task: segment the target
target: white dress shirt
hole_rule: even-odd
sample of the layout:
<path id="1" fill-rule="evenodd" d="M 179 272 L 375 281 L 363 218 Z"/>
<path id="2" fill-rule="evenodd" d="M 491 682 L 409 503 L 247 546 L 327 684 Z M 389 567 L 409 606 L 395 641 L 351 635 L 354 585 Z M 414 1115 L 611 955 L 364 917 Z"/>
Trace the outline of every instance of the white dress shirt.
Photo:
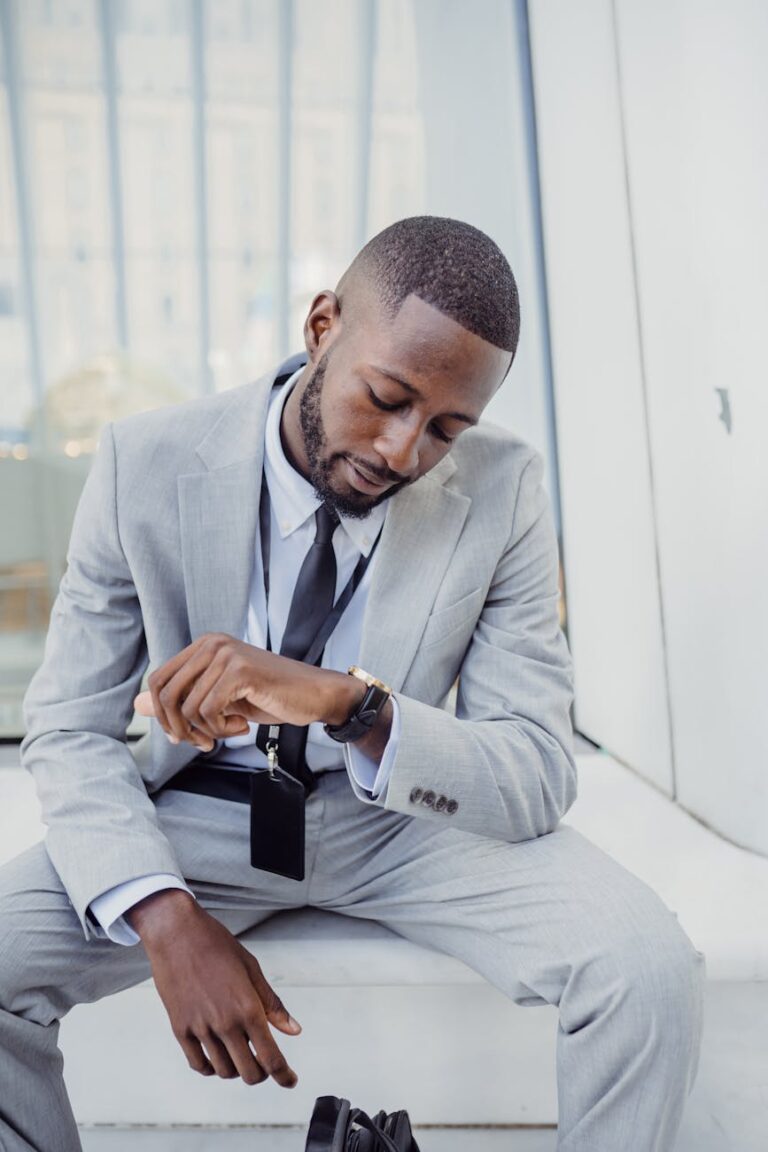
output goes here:
<path id="1" fill-rule="evenodd" d="M 252 579 L 243 639 L 253 646 L 265 648 L 267 613 L 272 650 L 279 651 L 299 570 L 316 534 L 315 514 L 320 502 L 311 484 L 290 465 L 281 446 L 280 425 L 284 404 L 302 369 L 298 370 L 271 398 L 265 430 L 265 472 L 271 507 L 269 605 L 266 601 L 261 546 L 255 549 Z M 347 768 L 357 783 L 375 801 L 383 803 L 399 736 L 399 713 L 393 697 L 393 730 L 379 765 L 349 744 L 342 746 L 324 734 L 322 722 L 310 724 L 306 748 L 306 763 L 316 773 Z M 171 874 L 152 874 L 118 885 L 91 901 L 90 909 L 107 938 L 129 946 L 140 939 L 124 918 L 125 911 L 154 892 L 169 888 L 190 889 Z M 369 556 L 386 517 L 386 501 L 360 520 L 342 517 L 332 540 L 337 567 L 336 597 L 343 591 L 361 556 Z M 344 672 L 357 661 L 373 564 L 372 560 L 325 648 L 321 666 Z M 255 742 L 258 725 L 250 723 L 248 735 L 228 738 L 220 746 L 210 765 L 223 764 L 246 768 L 265 768 L 267 759 Z M 254 483 L 261 484 L 261 476 L 254 476 Z"/>

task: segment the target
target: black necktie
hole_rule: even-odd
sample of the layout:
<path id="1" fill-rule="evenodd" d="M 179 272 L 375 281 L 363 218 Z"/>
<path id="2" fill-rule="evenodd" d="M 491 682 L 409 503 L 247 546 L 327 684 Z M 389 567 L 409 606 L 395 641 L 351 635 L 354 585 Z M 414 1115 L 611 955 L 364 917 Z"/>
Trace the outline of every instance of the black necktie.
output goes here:
<path id="1" fill-rule="evenodd" d="M 335 512 L 324 504 L 316 511 L 316 537 L 302 564 L 297 580 L 279 654 L 302 661 L 333 607 L 337 576 L 336 562 L 332 539 L 339 520 Z M 314 788 L 314 777 L 305 760 L 305 750 L 308 728 L 283 723 L 280 727 L 279 748 L 279 760 L 281 767 L 303 783 L 308 793 Z M 269 727 L 261 724 L 257 736 L 257 744 L 264 752 Z"/>

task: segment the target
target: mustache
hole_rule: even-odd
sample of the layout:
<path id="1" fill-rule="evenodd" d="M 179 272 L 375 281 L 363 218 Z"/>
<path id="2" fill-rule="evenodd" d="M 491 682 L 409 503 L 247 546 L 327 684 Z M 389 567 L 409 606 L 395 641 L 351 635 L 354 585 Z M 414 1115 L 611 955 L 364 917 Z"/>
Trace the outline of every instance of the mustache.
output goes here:
<path id="1" fill-rule="evenodd" d="M 382 482 L 394 484 L 401 484 L 408 481 L 408 477 L 403 476 L 388 469 L 376 466 L 361 458 L 348 454 L 345 457 L 353 464 L 360 467 L 367 474 Z"/>

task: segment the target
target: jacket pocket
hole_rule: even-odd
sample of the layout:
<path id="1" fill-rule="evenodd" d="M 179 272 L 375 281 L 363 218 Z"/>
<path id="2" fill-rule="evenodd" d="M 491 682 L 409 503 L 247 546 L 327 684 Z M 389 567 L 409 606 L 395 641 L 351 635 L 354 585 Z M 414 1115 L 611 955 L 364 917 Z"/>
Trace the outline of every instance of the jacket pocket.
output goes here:
<path id="1" fill-rule="evenodd" d="M 480 615 L 484 601 L 484 589 L 478 588 L 467 594 L 454 603 L 440 609 L 429 616 L 421 641 L 420 650 L 431 647 L 444 641 L 460 630 L 470 621 L 474 623 Z"/>

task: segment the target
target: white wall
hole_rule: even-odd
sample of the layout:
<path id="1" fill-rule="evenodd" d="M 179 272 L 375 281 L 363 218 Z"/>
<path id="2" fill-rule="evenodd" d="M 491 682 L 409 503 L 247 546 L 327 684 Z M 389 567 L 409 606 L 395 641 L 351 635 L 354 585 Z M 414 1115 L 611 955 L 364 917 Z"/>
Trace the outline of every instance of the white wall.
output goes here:
<path id="1" fill-rule="evenodd" d="M 556 501 L 554 455 L 547 404 L 545 346 L 540 306 L 542 297 L 526 117 L 528 101 L 521 61 L 521 34 L 518 6 L 508 0 L 417 0 L 414 6 L 418 49 L 420 100 L 423 107 L 427 211 L 468 220 L 489 233 L 511 262 L 519 287 L 522 320 L 519 350 L 510 374 L 485 413 L 487 418 L 510 429 L 542 451 L 548 466 L 547 489 Z"/>
<path id="2" fill-rule="evenodd" d="M 765 342 L 768 290 L 768 5 L 762 0 L 618 0 L 618 41 L 627 131 L 627 155 L 636 246 L 663 597 L 667 627 L 667 661 L 673 708 L 677 796 L 683 805 L 739 843 L 768 853 L 768 728 L 765 723 L 768 628 L 768 397 Z M 730 433 L 722 420 L 719 389 L 726 390 L 732 420 Z"/>
<path id="3" fill-rule="evenodd" d="M 610 0 L 531 0 L 530 15 L 557 425 L 569 637 L 576 667 L 576 727 L 671 795 L 673 784 L 652 505 L 632 263 L 630 224 L 626 200 Z"/>
<path id="4" fill-rule="evenodd" d="M 593 0 L 577 4 L 533 0 L 534 62 L 539 117 L 547 266 L 550 285 L 569 611 L 578 678 L 577 716 L 587 733 L 646 775 L 653 746 L 680 803 L 733 841 L 768 854 L 768 734 L 763 719 L 765 692 L 764 652 L 768 641 L 768 463 L 763 445 L 768 425 L 763 343 L 768 301 L 768 70 L 768 4 L 749 0 L 615 0 Z M 664 733 L 663 699 L 667 683 L 671 707 L 671 746 Z M 727 390 L 732 428 L 725 427 L 719 390 Z M 647 737 L 638 742 L 639 717 Z"/>

